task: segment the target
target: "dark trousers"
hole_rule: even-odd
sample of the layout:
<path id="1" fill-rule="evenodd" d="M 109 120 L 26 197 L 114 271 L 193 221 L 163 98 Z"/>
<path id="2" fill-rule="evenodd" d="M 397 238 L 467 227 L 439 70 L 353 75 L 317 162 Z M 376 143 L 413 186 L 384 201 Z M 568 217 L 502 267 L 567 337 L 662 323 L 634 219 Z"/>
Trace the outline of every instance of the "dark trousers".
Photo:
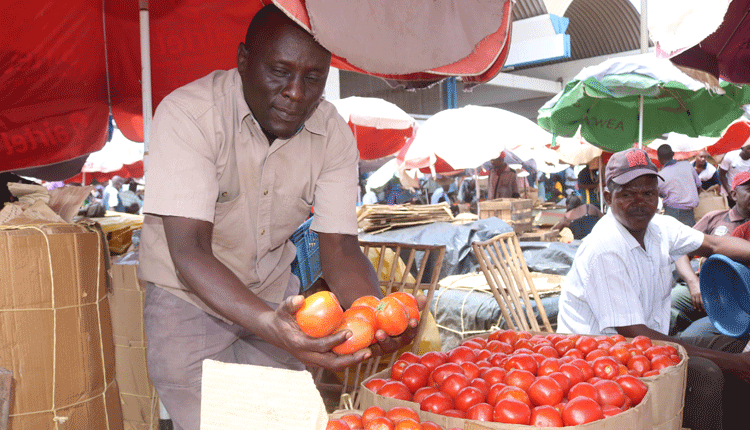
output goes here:
<path id="1" fill-rule="evenodd" d="M 684 410 L 682 426 L 694 430 L 748 429 L 748 424 L 743 421 L 746 414 L 744 408 L 750 393 L 750 387 L 742 381 L 731 375 L 723 373 L 719 367 L 712 361 L 701 357 L 689 357 L 688 364 Z M 733 353 L 740 353 L 746 344 L 747 340 L 740 340 L 727 336 L 680 337 L 681 342 L 703 348 Z"/>
<path id="2" fill-rule="evenodd" d="M 664 214 L 671 216 L 675 218 L 684 224 L 692 227 L 696 224 L 695 218 L 695 214 L 693 209 L 681 209 L 664 206 Z"/>

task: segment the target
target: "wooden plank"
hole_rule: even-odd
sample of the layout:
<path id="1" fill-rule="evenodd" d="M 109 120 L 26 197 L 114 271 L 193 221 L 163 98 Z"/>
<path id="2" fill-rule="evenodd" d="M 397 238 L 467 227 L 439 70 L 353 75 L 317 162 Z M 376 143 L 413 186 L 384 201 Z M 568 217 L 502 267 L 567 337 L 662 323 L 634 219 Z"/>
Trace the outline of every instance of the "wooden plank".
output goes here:
<path id="1" fill-rule="evenodd" d="M 4 368 L 0 367 L 0 430 L 7 430 L 8 426 L 10 399 L 12 380 L 12 372 Z"/>

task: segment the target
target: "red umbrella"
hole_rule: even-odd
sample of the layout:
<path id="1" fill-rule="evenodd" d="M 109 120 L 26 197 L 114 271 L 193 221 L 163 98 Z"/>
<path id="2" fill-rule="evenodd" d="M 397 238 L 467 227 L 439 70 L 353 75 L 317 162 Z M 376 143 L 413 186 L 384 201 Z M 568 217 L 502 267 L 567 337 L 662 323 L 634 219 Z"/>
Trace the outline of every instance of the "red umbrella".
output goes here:
<path id="1" fill-rule="evenodd" d="M 110 109 L 119 128 L 130 140 L 143 141 L 143 131 L 139 15 L 139 1 L 110 0 L 103 2 L 80 0 L 53 2 L 46 0 L 28 0 L 20 8 L 17 2 L 3 2 L 0 8 L 3 24 L 0 30 L 3 51 L 0 55 L 0 98 L 3 108 L 0 112 L 0 172 L 56 164 L 79 158 L 71 173 L 75 172 L 83 163 L 81 156 L 101 149 L 104 145 Z M 176 0 L 151 2 L 148 13 L 150 34 L 152 106 L 155 110 L 162 98 L 176 88 L 216 70 L 234 68 L 237 45 L 244 37 L 249 20 L 268 0 L 243 1 L 233 0 Z M 399 81 L 411 81 L 417 86 L 451 76 L 461 76 L 465 82 L 484 82 L 494 77 L 503 65 L 508 52 L 513 0 L 467 0 L 467 7 L 446 9 L 442 15 L 392 13 L 394 19 L 432 17 L 435 24 L 423 26 L 430 34 L 415 34 L 408 28 L 379 28 L 382 34 L 396 40 L 406 37 L 423 41 L 418 56 L 428 58 L 437 52 L 442 61 L 417 70 L 392 64 L 387 70 L 374 72 L 333 48 L 325 45 L 333 52 L 332 66 Z M 320 40 L 340 40 L 326 35 L 333 28 L 321 20 L 316 8 L 326 4 L 335 6 L 335 2 L 295 0 L 272 0 Z M 399 8 L 390 12 L 430 9 L 434 3 L 415 0 L 389 3 L 387 7 L 376 0 L 353 1 L 362 8 L 357 17 L 335 16 L 338 21 L 365 20 L 377 8 Z M 451 53 L 452 47 L 430 42 L 435 29 L 449 30 L 438 25 L 442 17 L 464 25 L 449 29 L 473 35 L 460 46 L 471 49 Z M 369 47 L 379 44 L 379 38 L 356 38 L 357 32 L 345 36 L 352 41 L 361 43 L 360 51 L 370 53 Z M 388 52 L 381 52 L 385 61 L 396 56 Z M 401 20 L 400 24 L 408 26 L 409 20 Z M 475 17 L 466 21 L 466 13 Z M 485 32 L 473 32 L 475 26 Z M 418 53 L 408 50 L 413 58 Z"/>
<path id="2" fill-rule="evenodd" d="M 666 56 L 675 64 L 686 69 L 687 73 L 698 79 L 695 71 L 707 73 L 717 79 L 720 78 L 726 81 L 743 84 L 750 84 L 750 0 L 732 0 L 727 9 L 726 2 L 703 2 L 706 7 L 725 7 L 726 11 L 723 21 L 716 27 L 707 29 L 708 36 L 693 46 L 670 52 L 666 52 L 659 49 L 658 38 L 654 38 L 657 43 L 657 55 Z M 671 18 L 686 23 L 700 23 L 702 18 L 699 8 L 693 13 L 698 16 L 691 17 L 674 11 L 674 7 L 680 7 L 669 5 L 673 12 L 668 14 Z M 679 27 L 680 23 L 676 21 L 675 26 Z"/>
<path id="3" fill-rule="evenodd" d="M 394 154 L 401 149 L 414 132 L 417 123 L 414 118 L 394 104 L 378 98 L 360 97 L 349 97 L 332 101 L 341 115 L 348 123 L 355 136 L 361 159 L 366 160 L 373 160 Z"/>

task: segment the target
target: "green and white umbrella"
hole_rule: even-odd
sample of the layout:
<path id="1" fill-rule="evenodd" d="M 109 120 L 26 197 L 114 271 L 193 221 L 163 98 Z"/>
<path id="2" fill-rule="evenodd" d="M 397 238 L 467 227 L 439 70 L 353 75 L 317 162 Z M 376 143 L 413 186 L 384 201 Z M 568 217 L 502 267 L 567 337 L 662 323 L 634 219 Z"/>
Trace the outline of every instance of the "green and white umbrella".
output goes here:
<path id="1" fill-rule="evenodd" d="M 585 68 L 568 83 L 563 90 L 539 109 L 538 124 L 543 128 L 557 135 L 568 137 L 574 136 L 580 126 L 582 138 L 594 145 L 611 152 L 616 152 L 632 147 L 636 142 L 641 146 L 669 132 L 675 132 L 694 137 L 700 136 L 719 137 L 728 126 L 745 112 L 743 105 L 750 103 L 750 87 L 722 82 L 719 87 L 710 89 L 683 73 L 668 60 L 656 58 L 653 54 L 643 54 L 635 56 L 612 58 L 598 65 Z"/>

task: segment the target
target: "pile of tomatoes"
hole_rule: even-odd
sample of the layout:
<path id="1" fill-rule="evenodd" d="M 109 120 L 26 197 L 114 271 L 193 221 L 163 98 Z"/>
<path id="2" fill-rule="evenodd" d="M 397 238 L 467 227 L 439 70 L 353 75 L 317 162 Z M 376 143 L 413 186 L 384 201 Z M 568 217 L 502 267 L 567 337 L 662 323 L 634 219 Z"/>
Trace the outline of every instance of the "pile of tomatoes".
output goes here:
<path id="1" fill-rule="evenodd" d="M 389 379 L 374 378 L 367 381 L 364 386 L 379 395 L 419 403 L 421 410 L 454 417 L 474 420 L 553 427 L 579 425 L 617 414 L 639 404 L 647 392 L 647 386 L 639 377 L 658 374 L 661 369 L 678 364 L 680 360 L 677 349 L 670 345 L 654 345 L 646 336 L 637 336 L 630 341 L 619 335 L 593 337 L 589 336 L 557 334 L 534 334 L 509 330 L 499 330 L 484 338 L 470 338 L 449 352 L 431 351 L 420 356 L 407 352 L 403 353 L 391 368 Z"/>
<path id="2" fill-rule="evenodd" d="M 335 295 L 328 291 L 320 291 L 306 298 L 304 304 L 296 313 L 296 320 L 302 331 L 312 337 L 319 338 L 347 329 L 354 333 L 351 337 L 341 344 L 331 349 L 337 354 L 342 355 L 351 354 L 376 342 L 375 335 L 376 330 L 383 330 L 388 336 L 397 336 L 401 334 L 407 329 L 410 319 L 419 320 L 419 311 L 417 302 L 414 296 L 406 292 L 394 292 L 381 299 L 374 296 L 364 296 L 354 301 L 351 307 L 345 311 L 341 307 Z"/>
<path id="3" fill-rule="evenodd" d="M 421 421 L 420 417 L 417 412 L 407 407 L 396 406 L 387 411 L 382 408 L 377 406 L 371 406 L 363 411 L 361 415 L 357 413 L 352 413 L 344 415 L 337 419 L 329 420 L 326 430 L 443 430 L 442 426 L 430 421 Z"/>

